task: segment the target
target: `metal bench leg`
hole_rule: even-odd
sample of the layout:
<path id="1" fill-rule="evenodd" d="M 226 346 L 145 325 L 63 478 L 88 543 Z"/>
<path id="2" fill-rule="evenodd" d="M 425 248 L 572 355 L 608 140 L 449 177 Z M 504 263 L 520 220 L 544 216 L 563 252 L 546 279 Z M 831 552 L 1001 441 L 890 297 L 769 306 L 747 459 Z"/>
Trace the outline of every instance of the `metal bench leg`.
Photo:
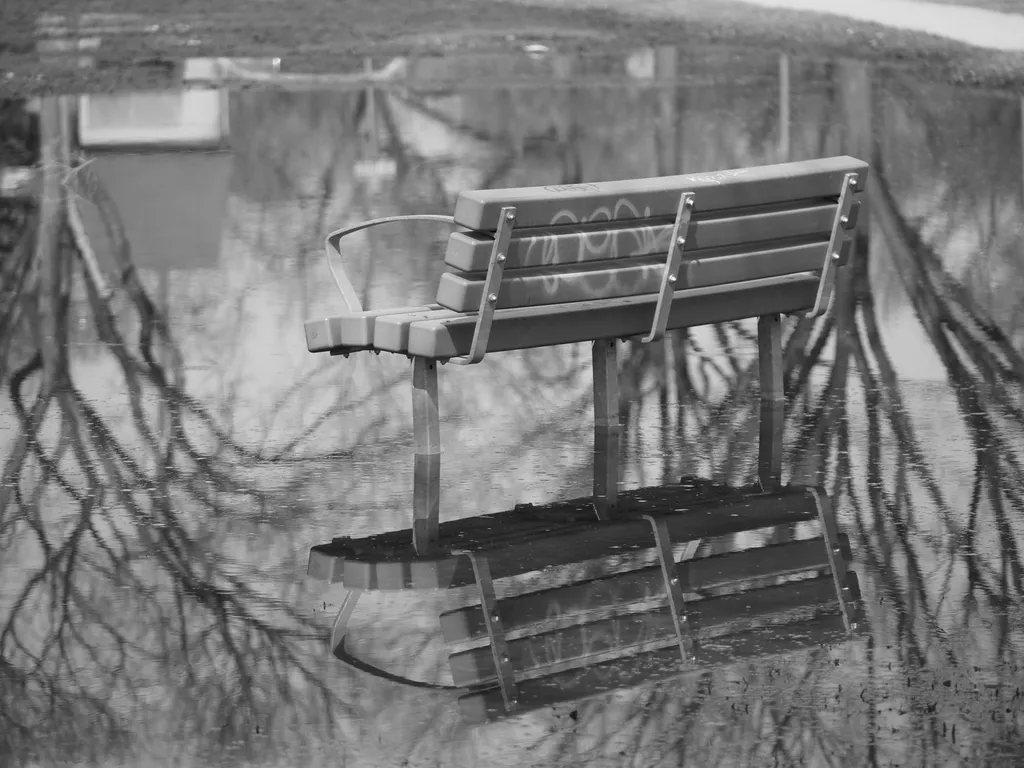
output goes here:
<path id="1" fill-rule="evenodd" d="M 437 361 L 416 357 L 413 362 L 413 420 L 415 453 L 414 476 L 414 500 L 413 541 L 416 552 L 421 555 L 429 552 L 438 539 L 441 460 L 438 391 Z"/>
<path id="2" fill-rule="evenodd" d="M 781 470 L 783 443 L 784 409 L 783 373 L 780 314 L 774 314 L 758 317 L 759 380 L 760 386 L 760 416 L 758 477 L 762 490 L 769 490 L 781 485 Z"/>
<path id="3" fill-rule="evenodd" d="M 619 396 L 617 341 L 613 339 L 595 340 L 592 344 L 594 412 L 594 466 L 593 501 L 597 517 L 602 520 L 610 519 L 616 513 L 620 439 Z"/>

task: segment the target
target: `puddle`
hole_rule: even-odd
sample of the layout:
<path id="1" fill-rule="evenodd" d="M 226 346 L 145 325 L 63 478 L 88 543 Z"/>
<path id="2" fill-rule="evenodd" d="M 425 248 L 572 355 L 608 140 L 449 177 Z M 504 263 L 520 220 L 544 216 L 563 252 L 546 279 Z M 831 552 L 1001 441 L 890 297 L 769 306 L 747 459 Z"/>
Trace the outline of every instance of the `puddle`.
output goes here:
<path id="1" fill-rule="evenodd" d="M 550 50 L 360 61 L 333 75 L 302 72 L 285 58 L 175 62 L 170 90 L 0 101 L 0 457 L 0 562 L 1 756 L 13 765 L 524 765 L 1010 764 L 1021 743 L 1022 447 L 1024 146 L 1020 98 L 930 83 L 884 66 L 720 49 L 659 47 L 620 54 L 573 54 Z M 464 727 L 448 694 L 399 688 L 349 670 L 330 656 L 325 642 L 341 593 L 304 578 L 309 546 L 408 526 L 413 469 L 408 362 L 385 354 L 322 359 L 305 351 L 301 322 L 342 307 L 323 258 L 324 233 L 361 220 L 407 213 L 450 213 L 460 189 L 581 182 L 733 168 L 847 153 L 872 162 L 867 237 L 841 283 L 831 317 L 814 325 L 790 317 L 786 477 L 828 489 L 864 598 L 868 630 L 849 640 L 713 667 L 475 729 Z M 589 349 L 573 346 L 489 356 L 480 366 L 441 373 L 443 520 L 588 495 L 593 458 Z M 662 346 L 623 345 L 622 488 L 654 487 L 693 474 L 742 485 L 756 472 L 756 347 L 750 322 L 675 334 Z M 431 303 L 449 231 L 422 221 L 363 232 L 347 241 L 344 265 L 367 307 Z M 366 650 L 411 676 L 444 682 L 447 662 L 436 617 L 453 605 L 445 592 L 369 595 L 353 620 Z M 72 200 L 76 214 L 60 220 L 62 200 Z"/>

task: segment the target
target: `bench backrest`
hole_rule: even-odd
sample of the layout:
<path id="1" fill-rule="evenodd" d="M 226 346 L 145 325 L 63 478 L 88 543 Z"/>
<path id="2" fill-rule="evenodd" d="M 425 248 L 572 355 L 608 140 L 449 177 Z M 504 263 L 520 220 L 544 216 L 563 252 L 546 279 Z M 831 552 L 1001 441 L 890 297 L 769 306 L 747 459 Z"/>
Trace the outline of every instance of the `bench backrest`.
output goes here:
<path id="1" fill-rule="evenodd" d="M 502 631 L 501 650 L 516 688 L 517 712 L 563 702 L 640 682 L 661 670 L 666 674 L 679 673 L 680 643 L 662 570 L 655 565 L 497 599 L 491 613 Z M 764 645 L 766 637 L 807 638 L 816 644 L 826 632 L 837 638 L 845 634 L 840 597 L 832 570 L 833 559 L 853 602 L 859 599 L 855 575 L 845 569 L 851 558 L 847 537 L 837 535 L 838 552 L 831 552 L 825 536 L 719 553 L 721 541 L 704 539 L 692 558 L 674 565 L 685 601 L 688 629 L 695 643 L 697 664 L 727 660 L 722 649 L 780 649 L 776 640 Z M 454 684 L 476 689 L 459 699 L 463 717 L 473 723 L 510 715 L 504 704 L 497 656 L 489 640 L 488 623 L 482 602 L 442 613 L 440 627 L 451 652 L 449 659 Z M 762 529 L 763 540 L 772 541 L 772 529 Z"/>
<path id="2" fill-rule="evenodd" d="M 495 308 L 529 306 L 657 293 L 660 289 L 682 194 L 692 193 L 694 201 L 681 250 L 682 260 L 674 290 L 822 270 L 839 211 L 838 205 L 847 174 L 858 174 L 840 236 L 833 248 L 842 264 L 848 257 L 867 174 L 867 164 L 850 156 L 716 172 L 610 182 L 462 192 L 454 212 L 455 223 L 469 230 L 451 234 L 445 258 L 449 270 L 440 280 L 436 303 L 448 309 L 462 312 L 479 310 L 501 209 L 511 206 L 517 209 Z"/>

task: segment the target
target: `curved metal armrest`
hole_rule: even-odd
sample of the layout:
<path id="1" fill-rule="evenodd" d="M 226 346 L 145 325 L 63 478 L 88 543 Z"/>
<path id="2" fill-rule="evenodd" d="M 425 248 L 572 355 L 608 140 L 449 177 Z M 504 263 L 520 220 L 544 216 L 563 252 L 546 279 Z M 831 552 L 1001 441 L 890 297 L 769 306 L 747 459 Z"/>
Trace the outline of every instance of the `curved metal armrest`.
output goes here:
<path id="1" fill-rule="evenodd" d="M 347 591 L 332 629 L 331 640 L 332 653 L 338 659 L 353 668 L 378 678 L 412 687 L 451 692 L 458 694 L 466 693 L 469 689 L 461 687 L 416 680 L 387 671 L 377 666 L 358 658 L 345 647 L 345 640 L 348 633 L 347 623 L 363 590 L 350 590 Z"/>
<path id="2" fill-rule="evenodd" d="M 325 244 L 325 254 L 329 270 L 341 294 L 349 312 L 359 312 L 363 310 L 358 294 L 342 266 L 336 272 L 331 255 L 332 248 L 341 258 L 341 254 L 338 244 L 343 237 L 358 231 L 382 224 L 404 221 L 436 221 L 455 225 L 455 221 L 453 216 L 437 214 L 409 214 L 368 220 L 356 225 L 332 232 L 327 236 Z"/>

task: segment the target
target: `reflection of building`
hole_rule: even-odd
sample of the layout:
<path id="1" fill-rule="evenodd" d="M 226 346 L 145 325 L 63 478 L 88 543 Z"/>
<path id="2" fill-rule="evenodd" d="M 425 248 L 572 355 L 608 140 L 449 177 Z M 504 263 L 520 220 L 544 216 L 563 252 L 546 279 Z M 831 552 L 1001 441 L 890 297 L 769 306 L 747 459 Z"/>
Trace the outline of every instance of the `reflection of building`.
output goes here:
<path id="1" fill-rule="evenodd" d="M 172 92 L 149 92 L 122 94 L 100 94 L 83 96 L 79 98 L 78 129 L 79 144 L 84 148 L 147 146 L 219 147 L 228 135 L 227 93 L 223 91 L 210 89 Z"/>

